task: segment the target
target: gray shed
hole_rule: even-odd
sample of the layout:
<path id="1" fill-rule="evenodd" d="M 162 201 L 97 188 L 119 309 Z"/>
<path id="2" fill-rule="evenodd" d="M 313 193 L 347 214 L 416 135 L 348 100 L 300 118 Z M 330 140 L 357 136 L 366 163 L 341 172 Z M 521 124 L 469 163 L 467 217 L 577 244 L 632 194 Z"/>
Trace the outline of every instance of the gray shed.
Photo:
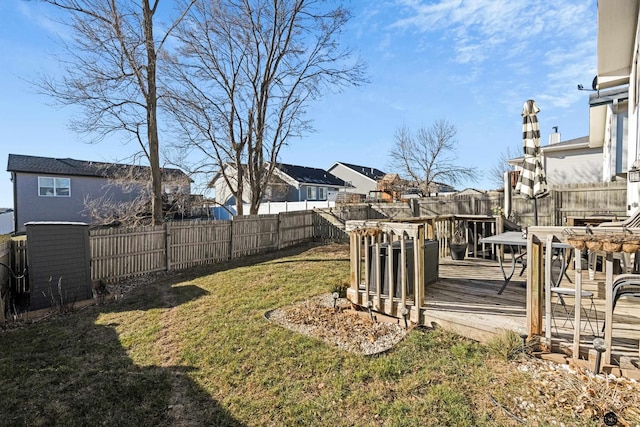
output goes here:
<path id="1" fill-rule="evenodd" d="M 92 298 L 90 263 L 89 226 L 84 223 L 72 222 L 29 222 L 25 224 L 28 244 L 27 248 L 30 294 L 30 309 L 36 309 L 54 306 L 58 304 L 68 304 Z"/>

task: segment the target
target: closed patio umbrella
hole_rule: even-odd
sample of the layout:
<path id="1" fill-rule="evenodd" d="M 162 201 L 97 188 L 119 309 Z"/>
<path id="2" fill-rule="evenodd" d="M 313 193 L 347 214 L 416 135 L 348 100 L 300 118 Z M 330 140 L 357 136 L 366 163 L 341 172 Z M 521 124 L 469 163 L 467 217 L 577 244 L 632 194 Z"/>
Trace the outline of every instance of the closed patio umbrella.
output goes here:
<path id="1" fill-rule="evenodd" d="M 537 114 L 540 110 L 533 99 L 525 102 L 522 114 L 523 120 L 523 141 L 524 159 L 522 165 L 522 169 L 515 189 L 515 193 L 533 201 L 534 211 L 534 224 L 538 226 L 537 199 L 548 195 L 548 190 L 545 173 L 540 157 L 540 131 L 537 118 Z"/>

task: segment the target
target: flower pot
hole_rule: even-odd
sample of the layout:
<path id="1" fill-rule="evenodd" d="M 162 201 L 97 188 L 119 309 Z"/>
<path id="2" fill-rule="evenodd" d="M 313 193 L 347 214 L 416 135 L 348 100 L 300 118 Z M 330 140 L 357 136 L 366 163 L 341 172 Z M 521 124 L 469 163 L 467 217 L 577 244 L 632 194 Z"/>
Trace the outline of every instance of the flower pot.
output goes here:
<path id="1" fill-rule="evenodd" d="M 460 244 L 454 244 L 452 243 L 449 245 L 451 257 L 454 260 L 460 260 L 464 259 L 466 255 L 467 245 L 466 243 Z"/>

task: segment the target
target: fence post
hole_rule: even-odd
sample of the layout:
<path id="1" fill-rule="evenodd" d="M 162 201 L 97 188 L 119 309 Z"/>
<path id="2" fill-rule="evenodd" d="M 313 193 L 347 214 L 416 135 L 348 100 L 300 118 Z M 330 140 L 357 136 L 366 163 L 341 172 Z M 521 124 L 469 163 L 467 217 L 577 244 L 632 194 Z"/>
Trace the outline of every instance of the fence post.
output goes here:
<path id="1" fill-rule="evenodd" d="M 164 226 L 165 236 L 164 242 L 165 250 L 165 271 L 169 271 L 170 270 L 171 262 L 171 253 L 170 255 L 171 242 L 170 227 L 168 222 L 166 222 L 162 225 Z"/>
<path id="2" fill-rule="evenodd" d="M 562 208 L 562 204 L 558 196 L 559 192 L 552 188 L 550 197 L 552 197 L 552 206 L 551 206 L 554 218 L 553 221 L 555 222 L 551 225 L 560 226 L 564 226 L 567 225 L 563 223 L 563 214 L 559 209 Z"/>
<path id="3" fill-rule="evenodd" d="M 233 245 L 234 237 L 235 219 L 239 217 L 236 215 L 231 218 L 230 238 L 229 241 L 229 249 L 230 259 L 234 259 Z"/>
<path id="4" fill-rule="evenodd" d="M 544 281 L 543 268 L 543 243 L 534 235 L 529 235 L 527 242 L 527 256 L 528 258 L 526 299 L 527 315 L 527 322 L 528 330 L 530 335 L 542 335 L 542 298 Z"/>
<path id="5" fill-rule="evenodd" d="M 277 215 L 276 234 L 276 246 L 277 250 L 281 250 L 281 240 L 282 242 L 281 235 L 281 215 L 279 212 Z"/>

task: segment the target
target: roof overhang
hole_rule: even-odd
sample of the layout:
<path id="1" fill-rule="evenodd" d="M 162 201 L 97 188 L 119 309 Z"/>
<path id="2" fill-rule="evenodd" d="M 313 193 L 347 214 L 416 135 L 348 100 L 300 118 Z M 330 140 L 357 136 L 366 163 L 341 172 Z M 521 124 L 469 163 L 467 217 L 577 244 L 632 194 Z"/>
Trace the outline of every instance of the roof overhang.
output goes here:
<path id="1" fill-rule="evenodd" d="M 624 87 L 603 92 L 598 92 L 590 96 L 589 101 L 590 106 L 589 111 L 589 148 L 601 147 L 604 145 L 607 117 L 607 105 L 616 105 L 628 101 L 628 86 Z"/>
<path id="2" fill-rule="evenodd" d="M 575 142 L 563 144 L 554 144 L 548 145 L 541 147 L 541 151 L 543 155 L 547 153 L 563 152 L 588 148 L 590 148 L 588 139 L 584 138 L 586 139 L 581 139 Z"/>
<path id="3" fill-rule="evenodd" d="M 628 83 L 633 59 L 633 54 L 638 16 L 638 5 L 640 0 L 598 0 L 597 68 L 597 89 L 604 89 Z"/>
<path id="4" fill-rule="evenodd" d="M 581 138 L 577 138 L 573 140 L 564 141 L 560 143 L 545 145 L 540 147 L 540 152 L 543 157 L 546 153 L 552 154 L 550 153 L 564 152 L 592 148 L 589 143 L 589 140 L 586 136 Z M 507 163 L 512 166 L 521 166 L 524 160 L 524 156 L 519 156 L 519 157 L 508 159 Z"/>

